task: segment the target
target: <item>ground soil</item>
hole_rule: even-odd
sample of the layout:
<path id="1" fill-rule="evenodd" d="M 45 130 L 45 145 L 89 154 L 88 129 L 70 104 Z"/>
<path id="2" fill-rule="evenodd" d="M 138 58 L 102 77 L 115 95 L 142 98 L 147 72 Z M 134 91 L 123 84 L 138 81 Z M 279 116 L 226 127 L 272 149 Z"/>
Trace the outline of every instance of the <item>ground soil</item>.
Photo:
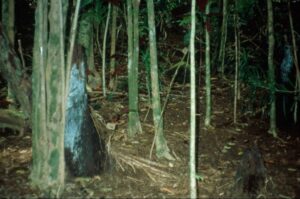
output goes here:
<path id="1" fill-rule="evenodd" d="M 189 175 L 188 171 L 189 151 L 189 86 L 176 83 L 173 87 L 164 115 L 164 131 L 171 154 L 177 160 L 171 161 L 156 158 L 154 149 L 151 160 L 149 156 L 154 134 L 151 110 L 146 117 L 149 105 L 146 95 L 140 95 L 140 115 L 144 134 L 138 134 L 134 140 L 129 140 L 126 134 L 127 130 L 127 111 L 128 97 L 120 93 L 116 94 L 109 100 L 105 100 L 94 93 L 91 98 L 91 105 L 99 104 L 100 108 L 95 109 L 102 118 L 104 136 L 108 137 L 109 146 L 108 150 L 112 158 L 110 168 L 102 174 L 91 178 L 67 178 L 65 187 L 62 197 L 77 197 L 118 198 L 122 197 L 131 198 L 178 198 L 189 197 Z M 272 137 L 268 132 L 268 123 L 259 117 L 244 115 L 239 111 L 237 124 L 233 124 L 233 105 L 231 84 L 213 77 L 213 109 L 211 127 L 206 129 L 203 124 L 204 102 L 203 89 L 200 89 L 198 96 L 199 106 L 197 138 L 197 159 L 198 164 L 197 171 L 202 179 L 198 181 L 198 197 L 203 198 L 222 198 L 231 197 L 234 184 L 234 178 L 242 154 L 245 149 L 257 144 L 262 154 L 267 172 L 266 187 L 259 198 L 300 198 L 300 167 L 299 148 L 300 142 L 299 137 L 279 132 L 280 139 Z M 31 133 L 27 131 L 23 137 L 14 137 L 13 131 L 0 133 L 0 196 L 13 198 L 18 197 L 38 197 L 43 196 L 40 192 L 30 186 L 31 144 Z M 116 124 L 116 130 L 105 129 L 107 123 Z M 167 99 L 164 91 L 162 100 Z"/>

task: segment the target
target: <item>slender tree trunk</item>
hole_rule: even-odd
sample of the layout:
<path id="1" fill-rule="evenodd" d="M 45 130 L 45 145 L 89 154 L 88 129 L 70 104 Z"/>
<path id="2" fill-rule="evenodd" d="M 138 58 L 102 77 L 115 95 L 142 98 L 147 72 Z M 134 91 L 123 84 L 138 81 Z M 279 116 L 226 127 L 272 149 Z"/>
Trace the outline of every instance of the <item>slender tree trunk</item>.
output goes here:
<path id="1" fill-rule="evenodd" d="M 211 125 L 211 69 L 210 50 L 210 34 L 208 30 L 208 28 L 209 18 L 206 19 L 205 36 L 205 42 L 206 46 L 205 51 L 205 72 L 206 70 L 205 76 L 205 80 L 206 98 L 206 107 L 205 122 L 205 126 L 208 127 Z M 209 16 L 210 10 L 210 0 L 209 0 L 207 4 L 206 5 L 205 12 L 206 16 Z"/>
<path id="2" fill-rule="evenodd" d="M 234 32 L 235 30 L 235 71 L 234 90 L 234 112 L 233 119 L 235 124 L 237 121 L 237 105 L 239 97 L 239 90 L 238 92 L 239 83 L 238 78 L 239 74 L 240 58 L 239 59 L 240 51 L 240 45 L 239 39 L 240 41 L 239 32 L 239 19 L 237 9 L 238 5 L 238 1 L 236 0 L 235 3 L 236 10 L 235 13 L 234 19 L 235 27 Z"/>
<path id="3" fill-rule="evenodd" d="M 293 48 L 294 60 L 296 71 L 296 79 L 298 82 L 298 88 L 300 85 L 300 71 L 299 67 L 298 56 L 297 51 L 298 51 L 296 43 L 295 33 L 293 20 L 290 4 L 290 0 L 288 2 L 289 19 L 290 26 L 292 39 Z"/>
<path id="4" fill-rule="evenodd" d="M 127 27 L 128 41 L 128 80 L 129 100 L 128 135 L 130 138 L 134 137 L 136 133 L 142 133 L 142 130 L 138 110 L 138 68 L 139 46 L 139 36 L 138 32 L 139 32 L 138 22 L 139 4 L 139 0 L 127 0 L 127 15 L 128 23 Z"/>
<path id="5" fill-rule="evenodd" d="M 111 37 L 111 41 L 110 58 L 110 79 L 109 86 L 110 90 L 116 90 L 116 77 L 115 70 L 116 60 L 115 55 L 116 51 L 117 29 L 117 23 L 118 7 L 114 5 L 113 4 L 112 17 L 112 22 Z"/>
<path id="6" fill-rule="evenodd" d="M 275 137 L 277 137 L 276 126 L 276 108 L 275 87 L 275 73 L 274 60 L 273 62 L 274 56 L 274 48 L 275 44 L 274 33 L 273 11 L 272 0 L 267 0 L 268 18 L 268 45 L 269 43 L 268 52 L 268 78 L 270 93 L 270 126 L 269 133 L 273 135 Z"/>
<path id="7" fill-rule="evenodd" d="M 108 29 L 111 12 L 111 3 L 109 3 L 108 7 L 108 11 L 107 16 L 105 30 L 103 40 L 103 45 L 102 54 L 103 52 L 102 59 L 102 82 L 103 96 L 106 97 L 106 44 Z"/>
<path id="8" fill-rule="evenodd" d="M 9 7 L 8 11 L 9 15 L 8 28 L 8 35 L 10 42 L 13 47 L 15 46 L 15 0 L 9 0 Z M 15 96 L 11 90 L 12 88 L 10 84 L 8 84 L 8 96 L 7 94 L 8 99 L 11 99 L 13 103 L 15 100 Z M 12 107 L 13 108 L 15 108 L 14 104 Z M 24 67 L 24 65 L 21 66 Z"/>
<path id="9" fill-rule="evenodd" d="M 190 49 L 191 57 L 190 55 L 191 67 L 190 73 L 191 77 L 191 83 L 190 81 L 191 88 L 190 93 L 191 97 L 190 128 L 190 161 L 189 165 L 190 169 L 190 198 L 197 198 L 197 193 L 196 172 L 196 102 L 197 104 L 196 95 L 196 83 L 195 50 L 195 45 L 196 13 L 196 1 L 192 0 L 191 13 L 191 30 L 190 45 Z"/>
<path id="10" fill-rule="evenodd" d="M 228 12 L 228 0 L 223 0 L 223 17 L 222 21 L 221 40 L 220 49 L 219 53 L 218 62 L 220 65 L 220 69 L 222 77 L 224 77 L 224 68 L 225 56 L 225 52 L 227 36 L 227 30 Z"/>
<path id="11" fill-rule="evenodd" d="M 292 39 L 293 49 L 294 60 L 296 71 L 296 72 L 295 91 L 300 91 L 300 73 L 299 68 L 298 55 L 297 53 L 298 49 L 297 48 L 295 35 L 294 30 L 293 20 L 290 3 L 290 0 L 288 2 L 288 11 L 290 26 Z M 298 110 L 299 104 L 297 99 L 299 99 L 300 97 L 300 92 L 296 92 L 295 97 L 294 119 L 295 123 L 298 119 L 297 117 L 298 115 Z"/>
<path id="12" fill-rule="evenodd" d="M 170 155 L 168 146 L 164 136 L 163 129 L 163 121 L 161 107 L 160 94 L 159 89 L 158 68 L 157 57 L 156 34 L 155 26 L 154 9 L 153 0 L 147 0 L 148 19 L 149 35 L 150 55 L 151 75 L 152 105 L 153 117 L 155 129 L 155 136 L 156 154 L 159 158 L 163 157 L 168 159 L 172 159 L 171 155 Z"/>
<path id="13" fill-rule="evenodd" d="M 77 0 L 75 9 L 74 18 L 72 19 L 72 23 L 69 37 L 70 39 L 67 57 L 66 67 L 65 84 L 65 91 L 69 91 L 69 80 L 71 76 L 70 73 L 71 73 L 73 53 L 75 44 L 75 41 L 77 33 L 77 28 L 79 15 L 79 11 L 81 3 L 81 0 Z M 67 10 L 68 4 L 64 4 L 63 7 L 63 13 L 68 13 L 67 12 Z M 64 20 L 64 25 L 66 22 L 66 14 L 64 14 L 63 18 Z M 67 101 L 68 96 L 66 92 L 65 95 L 65 101 Z M 65 28 L 64 29 L 65 31 Z"/>

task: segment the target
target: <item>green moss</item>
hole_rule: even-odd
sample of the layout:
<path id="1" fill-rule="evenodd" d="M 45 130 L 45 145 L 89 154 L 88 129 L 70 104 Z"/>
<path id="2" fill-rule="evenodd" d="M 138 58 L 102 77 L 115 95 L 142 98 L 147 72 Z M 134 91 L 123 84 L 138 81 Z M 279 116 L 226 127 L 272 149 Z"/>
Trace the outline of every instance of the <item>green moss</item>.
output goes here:
<path id="1" fill-rule="evenodd" d="M 50 41 L 52 46 L 54 47 L 55 46 L 59 46 L 60 40 L 60 38 L 58 32 L 57 34 L 58 30 L 52 30 L 52 34 L 50 36 L 49 41 Z"/>
<path id="2" fill-rule="evenodd" d="M 49 162 L 48 162 L 51 168 L 50 176 L 52 179 L 56 179 L 58 178 L 59 164 L 59 156 L 60 154 L 58 149 L 56 149 L 52 151 L 50 157 Z"/>

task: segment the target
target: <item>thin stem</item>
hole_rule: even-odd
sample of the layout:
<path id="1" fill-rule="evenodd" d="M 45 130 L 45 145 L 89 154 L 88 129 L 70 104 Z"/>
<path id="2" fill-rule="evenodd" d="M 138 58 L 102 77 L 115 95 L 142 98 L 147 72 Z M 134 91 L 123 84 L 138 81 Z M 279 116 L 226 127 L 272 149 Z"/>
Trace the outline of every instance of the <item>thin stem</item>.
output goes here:
<path id="1" fill-rule="evenodd" d="M 102 53 L 103 51 L 102 60 L 102 83 L 103 93 L 103 97 L 106 97 L 106 44 L 108 29 L 110 17 L 111 9 L 111 3 L 109 3 L 108 8 L 108 12 L 106 22 L 105 30 L 103 40 Z"/>
<path id="2" fill-rule="evenodd" d="M 65 99 L 67 99 L 67 95 L 69 88 L 69 81 L 70 77 L 71 65 L 74 48 L 75 41 L 77 29 L 79 12 L 80 4 L 81 0 L 77 0 L 74 17 L 73 19 L 71 31 L 70 36 L 70 44 L 69 51 L 67 59 L 66 73 L 65 82 L 66 87 L 65 91 L 66 91 L 65 95 Z"/>

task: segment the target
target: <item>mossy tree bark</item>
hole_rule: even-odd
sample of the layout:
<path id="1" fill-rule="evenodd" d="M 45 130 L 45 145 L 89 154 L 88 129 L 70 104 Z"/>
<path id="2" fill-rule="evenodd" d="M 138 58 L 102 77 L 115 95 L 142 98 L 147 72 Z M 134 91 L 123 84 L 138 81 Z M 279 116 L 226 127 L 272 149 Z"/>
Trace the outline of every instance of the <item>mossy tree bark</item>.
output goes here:
<path id="1" fill-rule="evenodd" d="M 139 28 L 138 24 L 139 8 L 139 0 L 127 0 L 127 17 L 128 21 L 127 25 L 128 43 L 128 79 L 129 101 L 129 112 L 128 119 L 129 117 L 128 126 L 128 135 L 130 138 L 134 137 L 137 133 L 141 133 L 142 131 L 138 110 L 138 72 L 139 50 Z"/>
<path id="2" fill-rule="evenodd" d="M 114 91 L 115 89 L 116 91 L 116 75 L 115 71 L 116 59 L 115 55 L 116 51 L 117 30 L 117 22 L 118 8 L 116 5 L 112 5 L 112 20 L 111 37 L 111 43 L 110 48 L 111 46 L 110 53 L 110 74 L 109 89 Z"/>
<path id="3" fill-rule="evenodd" d="M 32 129 L 32 150 L 33 162 L 31 176 L 32 184 L 38 187 L 43 191 L 50 196 L 56 196 L 60 194 L 63 189 L 65 176 L 64 153 L 64 149 L 65 105 L 65 81 L 64 40 L 65 42 L 64 34 L 65 20 L 68 4 L 68 0 L 62 0 L 58 2 L 55 0 L 51 0 L 49 6 L 50 9 L 48 13 L 48 0 L 41 0 L 37 2 L 36 17 L 36 25 L 34 42 L 33 75 L 33 100 Z"/>
<path id="4" fill-rule="evenodd" d="M 268 33 L 268 45 L 269 43 L 268 50 L 268 80 L 270 92 L 270 124 L 269 133 L 273 135 L 275 137 L 277 137 L 276 126 L 276 106 L 275 85 L 275 77 L 274 56 L 274 48 L 275 44 L 274 33 L 273 12 L 273 9 L 272 0 L 267 0 L 267 5 L 268 15 L 267 19 Z"/>
<path id="5" fill-rule="evenodd" d="M 169 152 L 169 149 L 167 145 L 167 141 L 165 139 L 163 131 L 163 118 L 162 116 L 161 105 L 159 87 L 158 71 L 157 54 L 156 35 L 155 24 L 154 9 L 153 0 L 148 0 L 147 3 L 148 18 L 149 36 L 150 55 L 151 73 L 151 77 L 152 105 L 153 116 L 155 131 L 155 137 L 156 153 L 157 157 L 161 158 L 162 157 L 169 159 L 173 159 Z"/>

